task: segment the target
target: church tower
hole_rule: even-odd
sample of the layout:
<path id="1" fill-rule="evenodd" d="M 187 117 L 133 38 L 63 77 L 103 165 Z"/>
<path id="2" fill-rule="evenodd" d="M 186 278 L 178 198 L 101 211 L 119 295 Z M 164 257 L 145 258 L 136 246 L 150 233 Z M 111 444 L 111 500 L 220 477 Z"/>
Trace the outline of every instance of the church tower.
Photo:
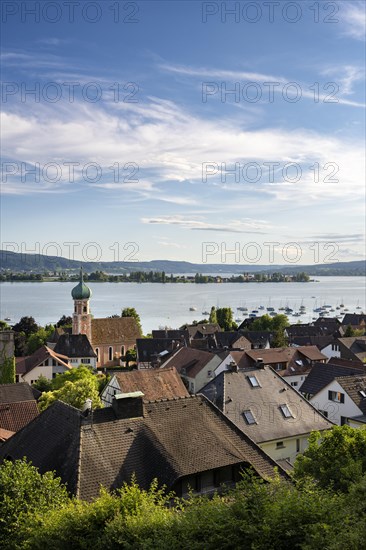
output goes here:
<path id="1" fill-rule="evenodd" d="M 90 342 L 91 340 L 91 316 L 89 308 L 89 300 L 92 294 L 90 288 L 83 282 L 83 272 L 81 267 L 80 274 L 80 282 L 72 289 L 71 294 L 74 301 L 74 308 L 72 330 L 72 334 L 86 334 Z"/>

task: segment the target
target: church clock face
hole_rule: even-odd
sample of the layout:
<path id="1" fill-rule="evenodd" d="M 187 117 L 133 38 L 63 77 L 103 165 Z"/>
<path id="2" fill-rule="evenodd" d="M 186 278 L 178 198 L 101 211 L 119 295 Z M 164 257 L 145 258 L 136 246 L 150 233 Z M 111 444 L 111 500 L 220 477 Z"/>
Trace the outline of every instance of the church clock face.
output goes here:
<path id="1" fill-rule="evenodd" d="M 83 316 L 82 319 L 84 321 L 88 320 L 87 319 L 87 316 Z"/>

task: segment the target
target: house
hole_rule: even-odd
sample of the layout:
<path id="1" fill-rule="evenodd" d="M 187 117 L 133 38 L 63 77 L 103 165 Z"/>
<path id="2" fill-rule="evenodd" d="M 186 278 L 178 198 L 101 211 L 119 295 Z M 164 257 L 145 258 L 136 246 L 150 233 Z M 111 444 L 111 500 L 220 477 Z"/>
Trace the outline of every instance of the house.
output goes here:
<path id="1" fill-rule="evenodd" d="M 214 337 L 216 344 L 216 350 L 225 350 L 223 349 L 232 350 L 251 350 L 252 346 L 251 342 L 246 338 L 244 334 L 234 331 L 236 332 L 217 332 Z"/>
<path id="2" fill-rule="evenodd" d="M 53 349 L 54 353 L 68 357 L 70 365 L 73 367 L 77 367 L 82 364 L 87 365 L 95 369 L 97 368 L 97 356 L 92 347 L 87 336 L 84 334 L 73 334 L 65 333 L 60 335 L 54 348 Z"/>
<path id="3" fill-rule="evenodd" d="M 337 425 L 349 424 L 353 427 L 366 427 L 366 374 L 354 374 L 345 376 L 336 376 L 326 385 L 310 398 L 310 403 Z"/>
<path id="4" fill-rule="evenodd" d="M 110 490 L 117 489 L 134 476 L 141 489 L 147 490 L 154 479 L 159 480 L 159 486 L 165 485 L 168 491 L 175 491 L 178 496 L 186 496 L 191 488 L 195 494 L 211 493 L 224 485 L 232 486 L 241 478 L 240 472 L 250 468 L 259 476 L 265 479 L 273 477 L 276 463 L 247 436 L 242 432 L 216 407 L 202 395 L 162 401 L 144 402 L 140 391 L 133 394 L 115 396 L 111 407 L 96 410 L 87 416 L 69 405 L 57 401 L 39 415 L 31 424 L 11 438 L 0 447 L 0 460 L 21 458 L 25 455 L 40 472 L 54 471 L 67 486 L 70 493 L 83 500 L 89 501 L 98 497 L 101 485 Z M 278 466 L 279 475 L 286 480 L 288 475 Z"/>
<path id="5" fill-rule="evenodd" d="M 361 375 L 366 374 L 366 365 L 364 369 L 363 366 L 350 361 L 346 361 L 342 364 L 337 364 L 337 360 L 333 359 L 326 363 L 315 363 L 315 364 L 299 389 L 300 393 L 308 399 L 310 399 L 320 391 L 338 376 Z"/>
<path id="6" fill-rule="evenodd" d="M 348 359 L 353 361 L 362 362 L 366 361 L 366 336 L 348 337 L 338 338 L 337 342 L 338 346 L 339 354 L 338 356 L 345 359 Z"/>
<path id="7" fill-rule="evenodd" d="M 250 368 L 255 367 L 258 363 L 266 366 L 270 366 L 289 382 L 295 388 L 299 387 L 310 371 L 315 362 L 325 362 L 327 358 L 318 350 L 316 346 L 306 346 L 296 348 L 292 347 L 264 349 L 262 350 L 256 350 L 246 351 L 238 366 L 241 368 Z"/>
<path id="8" fill-rule="evenodd" d="M 167 329 L 152 330 L 152 338 L 158 338 L 156 339 L 166 338 L 180 341 L 185 342 L 185 345 L 188 345 L 189 341 L 189 333 L 187 330 L 177 329 L 169 329 L 165 328 Z"/>
<path id="9" fill-rule="evenodd" d="M 364 314 L 356 314 L 346 313 L 342 321 L 342 326 L 345 330 L 350 325 L 352 329 L 357 330 L 361 330 L 365 331 L 366 329 L 366 315 Z"/>
<path id="10" fill-rule="evenodd" d="M 163 361 L 165 361 L 169 356 L 180 348 L 185 346 L 185 340 L 180 338 L 176 339 L 172 338 L 136 338 L 137 364 L 139 369 L 146 369 L 159 367 Z"/>
<path id="11" fill-rule="evenodd" d="M 40 376 L 44 376 L 49 380 L 55 378 L 57 374 L 61 374 L 72 368 L 67 357 L 56 353 L 51 349 L 46 346 L 42 346 L 30 356 L 16 358 L 16 382 L 27 382 L 28 384 L 32 384 L 37 381 Z"/>
<path id="12" fill-rule="evenodd" d="M 164 362 L 160 368 L 175 367 L 178 373 L 186 383 L 189 392 L 193 394 L 199 392 L 202 387 L 207 384 L 208 381 L 215 376 L 215 371 L 222 361 L 219 356 L 207 351 L 186 347 L 181 348 Z"/>
<path id="13" fill-rule="evenodd" d="M 164 369 L 157 369 L 135 370 L 128 372 L 114 374 L 109 382 L 102 392 L 101 397 L 104 406 L 112 406 L 113 397 L 117 394 L 124 393 L 122 394 L 132 393 L 138 391 L 142 392 L 145 400 L 152 401 L 164 399 L 170 399 L 188 397 L 189 394 L 181 378 L 178 374 L 175 368 L 168 368 Z"/>
<path id="14" fill-rule="evenodd" d="M 320 330 L 319 334 L 324 335 L 331 335 L 335 337 L 343 336 L 344 330 L 340 321 L 340 320 L 335 317 L 318 317 L 314 322 L 314 326 Z"/>
<path id="15" fill-rule="evenodd" d="M 12 435 L 20 430 L 39 415 L 36 399 L 42 394 L 25 383 L 18 383 L 14 384 L 0 384 L 0 440 L 3 441 L 7 439 Z"/>
<path id="16" fill-rule="evenodd" d="M 272 341 L 274 337 L 273 333 L 269 331 L 253 331 L 249 329 L 248 331 L 240 331 L 251 344 L 251 349 L 269 349 Z"/>
<path id="17" fill-rule="evenodd" d="M 308 437 L 313 430 L 323 431 L 331 428 L 333 424 L 325 418 L 281 377 L 271 368 L 267 366 L 243 370 L 235 369 L 223 372 L 205 386 L 200 392 L 210 400 L 244 433 L 254 441 L 274 460 L 287 460 L 292 464 L 297 455 L 305 450 L 308 444 Z"/>

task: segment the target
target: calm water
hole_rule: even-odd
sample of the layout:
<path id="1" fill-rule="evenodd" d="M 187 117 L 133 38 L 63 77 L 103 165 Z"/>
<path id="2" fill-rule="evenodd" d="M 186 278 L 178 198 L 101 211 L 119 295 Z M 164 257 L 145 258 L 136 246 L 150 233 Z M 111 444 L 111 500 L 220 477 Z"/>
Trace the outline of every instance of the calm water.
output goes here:
<path id="1" fill-rule="evenodd" d="M 318 316 L 312 310 L 325 304 L 335 306 L 342 303 L 352 312 L 366 311 L 366 296 L 365 281 L 363 277 L 318 277 L 319 281 L 312 283 L 258 283 L 238 284 L 234 283 L 220 284 L 181 284 L 89 283 L 93 294 L 90 304 L 92 314 L 96 317 L 104 317 L 114 314 L 119 314 L 124 307 L 135 307 L 141 318 L 144 334 L 160 326 L 179 327 L 184 323 L 202 319 L 204 310 L 209 311 L 211 306 L 232 307 L 235 318 L 244 318 L 242 313 L 236 310 L 238 306 L 246 306 L 250 311 L 261 306 L 278 308 L 287 305 L 297 311 L 302 303 L 307 309 L 307 314 L 300 317 L 289 317 L 293 321 L 309 322 L 313 316 Z M 72 316 L 73 306 L 71 291 L 75 283 L 7 283 L 0 283 L 0 318 L 10 317 L 13 324 L 23 316 L 33 316 L 40 325 L 56 322 L 63 314 Z M 197 311 L 190 312 L 189 307 L 196 307 Z M 358 305 L 363 309 L 356 309 Z"/>

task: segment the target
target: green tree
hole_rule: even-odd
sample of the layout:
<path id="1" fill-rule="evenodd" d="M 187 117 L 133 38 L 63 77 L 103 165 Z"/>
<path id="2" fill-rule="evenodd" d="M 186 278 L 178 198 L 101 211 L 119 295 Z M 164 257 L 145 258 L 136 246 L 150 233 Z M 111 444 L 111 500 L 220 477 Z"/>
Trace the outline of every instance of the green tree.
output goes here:
<path id="1" fill-rule="evenodd" d="M 209 323 L 216 324 L 217 324 L 217 317 L 216 310 L 215 306 L 212 306 L 210 311 L 209 322 Z"/>
<path id="2" fill-rule="evenodd" d="M 348 491 L 351 485 L 360 481 L 366 472 L 366 430 L 352 428 L 346 425 L 334 427 L 325 433 L 313 432 L 309 438 L 309 445 L 305 452 L 297 457 L 294 468 L 294 480 L 301 481 L 311 479 L 315 480 L 320 487 L 344 492 Z"/>
<path id="3" fill-rule="evenodd" d="M 38 378 L 32 385 L 34 388 L 41 392 L 51 391 L 52 389 L 52 381 L 48 379 L 43 375 L 40 375 Z"/>
<path id="4" fill-rule="evenodd" d="M 355 334 L 354 330 L 351 325 L 348 325 L 345 331 L 344 336 L 345 337 L 353 337 Z"/>
<path id="5" fill-rule="evenodd" d="M 72 317 L 70 316 L 62 315 L 62 316 L 56 324 L 55 326 L 58 328 L 61 327 L 71 327 L 72 325 Z"/>
<path id="6" fill-rule="evenodd" d="M 43 475 L 30 463 L 24 459 L 13 462 L 5 460 L 0 467 L 0 547 L 7 550 L 20 548 L 20 536 L 25 529 L 25 525 L 30 514 L 35 513 L 40 514 L 49 512 L 66 504 L 69 500 L 66 488 L 60 483 L 60 479 L 55 477 L 53 472 L 47 472 Z"/>
<path id="7" fill-rule="evenodd" d="M 91 380 L 85 379 L 78 380 L 74 382 L 67 381 L 60 389 L 48 392 L 44 392 L 39 400 L 39 406 L 41 411 L 42 411 L 49 407 L 55 400 L 60 400 L 71 405 L 76 408 L 82 409 L 87 399 L 91 399 L 93 409 L 101 408 L 102 404 L 99 396 L 97 379 L 95 377 L 95 382 Z"/>
<path id="8" fill-rule="evenodd" d="M 55 379 L 52 380 L 52 390 L 57 390 L 63 387 L 67 381 L 73 383 L 80 380 L 89 380 L 94 381 L 96 380 L 96 376 L 90 366 L 80 365 L 79 367 L 71 369 L 61 374 L 58 374 Z"/>
<path id="9" fill-rule="evenodd" d="M 16 332 L 24 332 L 27 337 L 31 334 L 32 334 L 38 331 L 40 327 L 36 323 L 34 318 L 30 316 L 25 316 L 20 319 L 20 321 L 13 326 L 13 330 Z"/>
<path id="10" fill-rule="evenodd" d="M 122 310 L 121 317 L 133 317 L 135 318 L 141 334 L 142 332 L 142 330 L 140 317 L 135 308 L 129 307 L 130 308 L 125 308 Z"/>
<path id="11" fill-rule="evenodd" d="M 44 328 L 40 327 L 37 332 L 31 333 L 27 340 L 27 355 L 31 355 L 38 349 L 47 343 L 47 342 L 51 337 L 54 331 L 54 325 L 48 325 Z"/>
<path id="12" fill-rule="evenodd" d="M 218 308 L 216 311 L 217 321 L 220 327 L 225 331 L 230 331 L 236 328 L 237 328 L 237 326 L 233 319 L 233 313 L 231 308 L 227 307 L 222 307 L 224 308 Z"/>
<path id="13" fill-rule="evenodd" d="M 0 320 L 0 331 L 4 331 L 11 330 L 11 328 L 6 321 Z"/>
<path id="14" fill-rule="evenodd" d="M 0 384 L 15 383 L 16 378 L 15 377 L 16 371 L 15 364 L 15 360 L 14 356 L 10 357 L 0 356 Z"/>

